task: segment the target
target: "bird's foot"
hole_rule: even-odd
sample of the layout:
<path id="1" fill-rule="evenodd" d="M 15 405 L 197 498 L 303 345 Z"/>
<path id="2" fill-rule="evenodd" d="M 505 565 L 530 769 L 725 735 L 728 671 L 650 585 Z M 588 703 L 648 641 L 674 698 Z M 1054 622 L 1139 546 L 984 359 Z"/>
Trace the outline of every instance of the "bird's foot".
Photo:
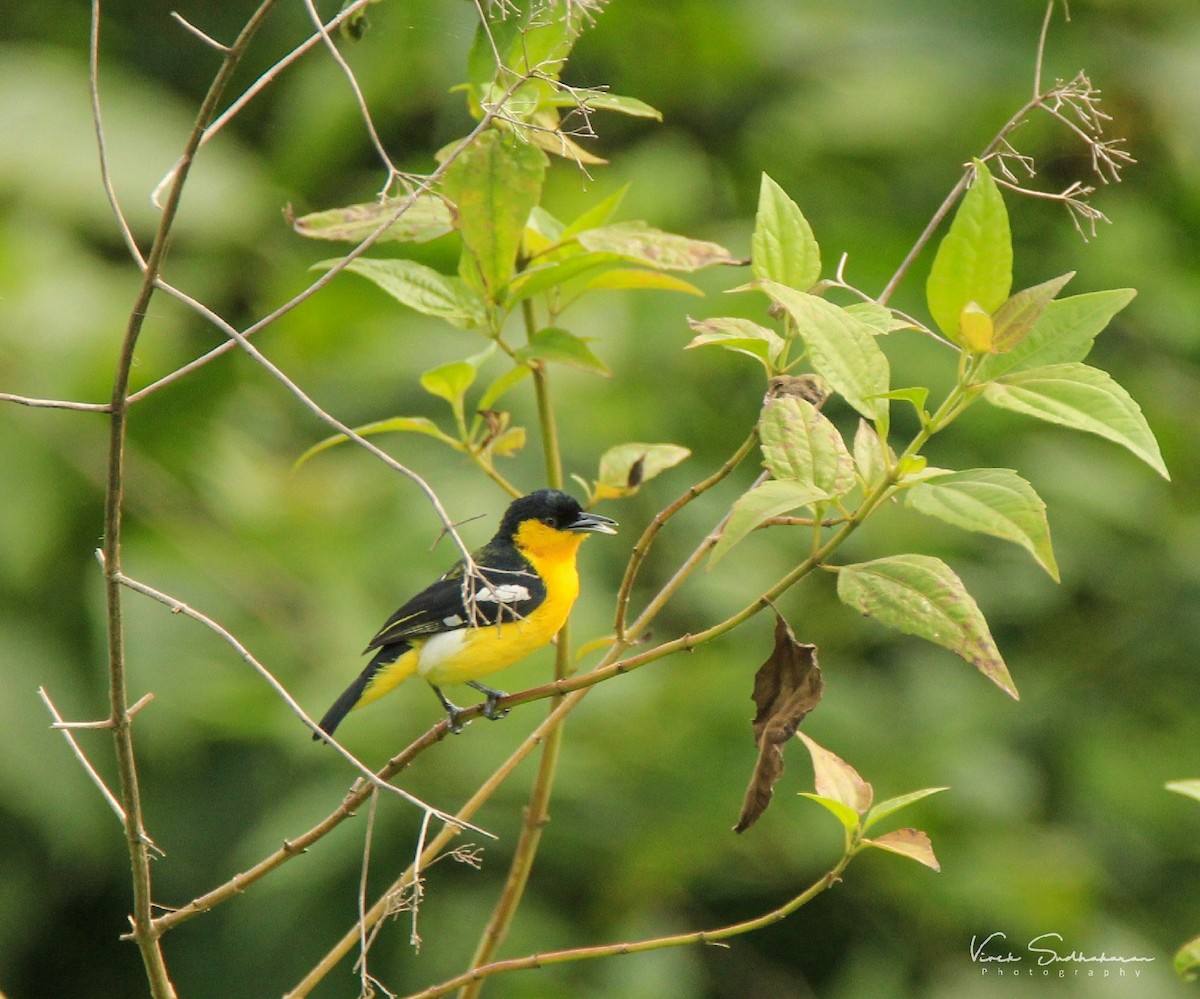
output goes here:
<path id="1" fill-rule="evenodd" d="M 449 700 L 438 687 L 430 685 L 441 703 L 447 715 L 449 731 L 454 734 L 460 734 L 465 726 L 461 718 L 465 710 Z"/>
<path id="2" fill-rule="evenodd" d="M 508 715 L 510 708 L 499 708 L 497 702 L 502 698 L 507 696 L 506 692 L 492 688 L 474 681 L 469 681 L 468 685 L 485 694 L 486 699 L 483 708 L 483 714 L 485 718 L 495 721 Z"/>

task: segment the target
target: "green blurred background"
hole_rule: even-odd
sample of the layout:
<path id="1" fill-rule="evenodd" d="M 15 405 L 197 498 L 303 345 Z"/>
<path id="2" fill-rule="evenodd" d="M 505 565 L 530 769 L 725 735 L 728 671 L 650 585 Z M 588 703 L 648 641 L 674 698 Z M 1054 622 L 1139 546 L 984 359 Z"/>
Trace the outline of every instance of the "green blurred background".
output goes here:
<path id="1" fill-rule="evenodd" d="M 942 874 L 882 853 L 855 861 L 843 883 L 780 925 L 722 948 L 689 948 L 502 977 L 487 994 L 508 997 L 1186 996 L 1169 957 L 1200 929 L 1200 805 L 1163 790 L 1168 779 L 1200 776 L 1197 435 L 1200 418 L 1200 7 L 1190 0 L 1077 0 L 1050 33 L 1047 77 L 1090 71 L 1138 164 L 1095 197 L 1113 223 L 1084 244 L 1058 206 L 1011 199 L 1018 287 L 1077 269 L 1071 292 L 1132 285 L 1140 295 L 1100 339 L 1093 356 L 1140 400 L 1174 476 L 1169 485 L 1116 446 L 1003 414 L 973 411 L 928 451 L 935 465 L 1016 467 L 1046 497 L 1063 584 L 1055 586 L 1021 550 L 891 510 L 856 538 L 848 559 L 919 549 L 950 561 L 983 607 L 1023 697 L 1014 704 L 953 655 L 850 615 L 819 578 L 781 602 L 800 638 L 820 645 L 827 695 L 805 729 L 857 767 L 882 796 L 949 784 L 905 818 L 931 833 Z M 630 182 L 622 214 L 747 252 L 760 171 L 770 172 L 805 209 L 830 264 L 848 251 L 850 280 L 878 291 L 972 154 L 1028 96 L 1043 5 L 1036 0 L 615 1 L 578 45 L 567 79 L 641 98 L 665 112 L 665 123 L 599 118 L 604 168 L 553 167 L 546 205 L 563 218 Z M 355 449 L 336 450 L 293 472 L 293 460 L 326 431 L 246 357 L 231 355 L 135 407 L 131 423 L 125 569 L 222 621 L 315 713 L 359 670 L 358 650 L 395 605 L 453 557 L 415 488 Z M 507 954 L 715 926 L 772 908 L 828 867 L 839 849 L 835 823 L 795 793 L 812 787 L 806 754 L 794 745 L 771 811 L 742 837 L 731 833 L 752 761 L 750 683 L 771 642 L 765 615 L 731 638 L 604 685 L 571 718 L 552 820 Z M 67 718 L 106 714 L 102 594 L 96 562 L 107 430 L 102 416 L 5 405 L 0 411 L 0 989 L 10 998 L 145 995 L 136 949 L 122 942 L 131 896 L 121 829 L 49 723 L 36 691 L 43 684 Z M 98 181 L 86 82 L 87 4 L 0 4 L 0 391 L 102 402 L 136 282 Z M 157 902 L 178 906 L 253 862 L 336 807 L 352 776 L 224 644 L 199 626 L 132 595 L 126 607 L 133 696 L 155 693 L 136 727 L 149 832 L 168 855 L 155 865 Z M 167 277 L 243 327 L 301 289 L 331 249 L 293 236 L 282 216 L 369 199 L 382 181 L 340 71 L 320 53 L 287 72 L 203 153 L 184 201 Z M 587 544 L 577 637 L 603 634 L 629 546 L 655 511 L 726 457 L 756 417 L 763 386 L 751 361 L 716 351 L 685 352 L 686 318 L 754 307 L 719 294 L 745 277 L 728 269 L 699 276 L 710 297 L 616 293 L 566 316 L 617 373 L 611 381 L 565 368 L 554 371 L 568 469 L 589 476 L 606 447 L 629 440 L 676 441 L 695 456 L 607 513 L 622 520 L 622 535 Z M 262 997 L 287 990 L 353 921 L 365 825 L 360 817 L 235 901 L 172 932 L 164 946 L 182 996 Z M 258 344 L 329 409 L 353 425 L 395 414 L 443 417 L 415 373 L 479 350 L 481 339 L 411 315 L 349 274 L 264 333 Z M 155 222 L 147 194 L 174 160 L 217 59 L 169 19 L 170 4 L 105 3 L 101 92 L 115 184 L 143 241 Z M 468 2 L 392 0 L 373 9 L 367 38 L 347 48 L 387 146 L 403 166 L 428 171 L 432 152 L 470 127 L 457 94 L 475 16 Z M 527 764 L 477 818 L 496 834 L 481 872 L 447 861 L 430 870 L 416 954 L 404 923 L 390 926 L 372 953 L 372 972 L 406 992 L 460 969 L 499 890 L 533 769 Z M 455 808 L 543 715 L 533 704 L 498 725 L 479 724 L 421 757 L 405 786 L 442 807 Z M 969 959 L 970 940 L 996 932 L 1017 950 L 1038 933 L 1061 933 L 1066 950 L 1152 956 L 1139 978 L 996 979 Z M 717 621 L 790 564 L 789 541 L 774 533 L 751 539 L 714 574 L 698 577 L 655 626 L 664 638 Z M 488 516 L 463 530 L 480 542 L 506 498 L 431 440 L 392 438 L 392 452 L 431 479 L 456 517 Z M 381 762 L 439 717 L 433 696 L 415 684 L 351 719 L 344 740 L 368 762 Z M 139 387 L 220 342 L 210 328 L 161 295 L 154 299 L 133 378 Z M 648 596 L 754 474 L 750 467 L 665 533 L 639 593 Z M 377 891 L 410 856 L 419 816 L 389 801 L 380 809 L 370 877 Z M 1082 175 L 1087 161 L 1063 133 L 1034 121 L 1015 137 L 1054 188 Z M 947 355 L 910 335 L 888 340 L 897 385 L 948 381 Z M 243 87 L 306 30 L 300 3 L 274 15 L 238 77 Z M 184 2 L 176 8 L 217 38 L 231 38 L 251 5 Z M 536 441 L 504 468 L 523 487 L 541 485 Z M 542 681 L 551 661 L 545 652 L 504 677 L 508 690 Z M 446 238 L 414 251 L 424 261 L 452 270 L 455 244 Z M 82 745 L 113 780 L 109 737 L 83 732 Z M 919 311 L 927 254 L 894 302 Z M 315 994 L 356 995 L 348 961 Z M 513 394 L 514 422 L 533 425 L 531 400 Z"/>

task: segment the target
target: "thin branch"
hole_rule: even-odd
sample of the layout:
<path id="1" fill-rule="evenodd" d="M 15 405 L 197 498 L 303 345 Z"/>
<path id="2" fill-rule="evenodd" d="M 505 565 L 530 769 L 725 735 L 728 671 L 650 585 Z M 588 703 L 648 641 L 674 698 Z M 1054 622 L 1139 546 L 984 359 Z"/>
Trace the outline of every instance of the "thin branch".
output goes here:
<path id="1" fill-rule="evenodd" d="M 563 726 L 557 723 L 545 734 L 536 775 L 525 807 L 520 831 L 502 892 L 482 933 L 470 966 L 481 965 L 489 961 L 508 933 L 526 888 L 549 816 L 549 806 L 556 777 L 564 734 Z M 548 372 L 544 364 L 537 363 L 532 370 L 547 480 L 549 487 L 562 489 L 563 473 L 557 422 L 554 413 Z M 555 661 L 555 679 L 569 675 L 571 664 L 570 622 L 564 624 L 557 637 Z M 531 300 L 527 298 L 522 303 L 527 338 L 531 340 L 538 328 Z M 477 987 L 467 987 L 460 999 L 476 999 Z M 557 699 L 551 699 L 551 714 L 557 705 Z"/>
<path id="2" fill-rule="evenodd" d="M 107 403 L 92 403 L 34 398 L 8 393 L 0 392 L 0 402 L 9 402 L 29 407 L 61 409 L 77 411 L 111 413 L 111 405 Z"/>
<path id="3" fill-rule="evenodd" d="M 103 521 L 103 543 L 111 719 L 133 888 L 133 938 L 138 945 L 153 999 L 175 999 L 175 992 L 154 927 L 150 854 L 146 839 L 128 699 L 128 682 L 120 579 L 125 449 L 127 433 L 129 384 L 136 348 L 166 255 L 188 174 L 203 134 L 244 51 L 276 1 L 262 0 L 225 56 L 199 108 L 163 208 L 151 247 L 142 268 L 142 277 L 120 345 L 113 378 L 107 472 Z M 98 80 L 98 43 L 101 12 L 100 0 L 92 0 L 92 81 Z M 96 115 L 95 124 L 101 151 L 104 147 L 102 120 Z M 128 231 L 115 198 L 111 204 L 120 227 Z M 99 97 L 94 97 L 93 114 L 99 112 Z"/>
<path id="4" fill-rule="evenodd" d="M 672 947 L 700 944 L 713 944 L 770 926 L 782 920 L 841 880 L 841 875 L 860 848 L 848 849 L 834 866 L 819 879 L 782 905 L 759 916 L 712 930 L 687 932 L 638 941 L 549 951 L 501 961 L 472 969 L 432 987 L 410 995 L 406 999 L 434 999 L 501 973 L 537 968 L 576 961 L 640 953 Z"/>
<path id="5" fill-rule="evenodd" d="M 370 797 L 364 838 L 363 857 L 361 866 L 358 895 L 360 935 L 360 990 L 363 997 L 373 994 L 373 982 L 368 972 L 367 963 L 368 946 L 366 925 L 362 918 L 366 908 L 366 901 L 371 849 L 374 833 L 378 802 L 378 791 L 374 790 Z M 424 820 L 421 828 L 425 828 Z"/>
<path id="6" fill-rule="evenodd" d="M 145 271 L 146 263 L 122 208 L 110 174 L 99 90 L 99 31 L 100 25 L 99 0 L 95 0 L 91 22 L 89 42 L 89 90 L 93 123 L 97 146 L 100 176 L 110 208 L 130 254 L 140 271 Z"/>
<path id="7" fill-rule="evenodd" d="M 125 587 L 160 602 L 176 613 L 180 613 L 202 624 L 222 638 L 275 692 L 315 735 L 319 735 L 355 769 L 377 789 L 391 791 L 422 810 L 444 822 L 453 822 L 459 826 L 459 821 L 397 786 L 382 780 L 336 740 L 324 732 L 266 667 L 254 657 L 234 635 L 211 618 L 180 600 L 118 571 L 116 578 Z M 472 830 L 490 838 L 495 838 L 493 834 L 472 825 Z"/>
<path id="8" fill-rule="evenodd" d="M 101 720 L 68 722 L 64 721 L 58 721 L 50 727 L 56 729 L 81 730 L 110 730 L 113 726 L 112 718 L 106 718 Z M 127 714 L 131 719 L 154 699 L 154 693 L 147 693 L 129 707 Z"/>
<path id="9" fill-rule="evenodd" d="M 283 845 L 258 863 L 181 907 L 157 918 L 154 930 L 161 935 L 188 920 L 242 894 L 246 889 L 286 862 L 297 857 L 347 819 L 355 816 L 356 810 L 375 792 L 376 782 L 360 780 L 356 782 L 344 799 L 332 813 L 301 835 L 285 841 Z M 374 774 L 378 781 L 389 781 L 403 770 L 423 751 L 444 738 L 448 731 L 448 724 L 443 720 L 421 736 Z M 466 817 L 460 811 L 459 820 Z"/>
<path id="10" fill-rule="evenodd" d="M 399 462 L 376 445 L 330 414 L 310 397 L 303 389 L 247 340 L 246 336 L 201 302 L 161 280 L 158 286 L 217 326 L 280 383 L 318 419 L 363 448 L 414 483 L 423 493 L 442 523 L 444 531 L 451 537 L 467 566 L 473 566 L 471 554 L 456 529 L 454 523 L 431 485 L 420 475 Z"/>
<path id="11" fill-rule="evenodd" d="M 657 535 L 670 519 L 692 501 L 722 481 L 747 457 L 758 441 L 758 430 L 754 430 L 727 461 L 710 476 L 689 488 L 684 494 L 655 516 L 633 547 L 628 564 L 617 594 L 614 630 L 619 642 L 627 641 L 626 617 L 633 586 L 641 566 L 648 554 Z"/>
<path id="12" fill-rule="evenodd" d="M 876 300 L 881 306 L 886 304 L 952 208 L 968 188 L 974 175 L 974 168 L 968 164 L 960 178 L 940 205 Z M 1001 128 L 979 155 L 979 160 L 987 160 L 1001 150 L 1012 149 L 1006 138 L 1013 130 L 1021 125 L 1035 108 L 1042 106 L 1050 95 L 1042 93 L 1040 87 L 1046 40 L 1053 4 L 1050 0 L 1037 47 L 1035 71 L 1035 87 L 1033 95 Z"/>
<path id="13" fill-rule="evenodd" d="M 44 687 L 38 687 L 38 693 L 54 721 L 54 727 L 61 732 L 88 776 L 99 790 L 107 803 L 122 823 L 126 820 L 125 810 L 114 794 L 109 789 L 101 776 L 88 759 L 72 733 L 71 728 L 83 727 L 77 723 L 66 723 L 50 698 Z M 90 726 L 111 728 L 109 721 L 98 723 L 86 723 Z"/>
<path id="14" fill-rule="evenodd" d="M 212 48 L 224 55 L 229 54 L 230 47 L 217 41 L 186 19 L 178 11 L 172 11 L 170 15 L 172 19 L 190 33 Z"/>
<path id="15" fill-rule="evenodd" d="M 213 138 L 255 97 L 269 86 L 282 72 L 319 43 L 322 37 L 315 33 L 274 64 L 266 71 L 223 112 L 206 127 L 199 143 L 200 149 Z M 339 26 L 375 0 L 355 0 L 341 9 L 338 14 L 325 23 L 326 31 Z M 151 199 L 154 204 L 161 207 L 161 195 L 173 181 L 182 161 L 176 162 L 168 172 L 158 183 L 152 193 Z M 184 22 L 185 27 L 192 28 Z"/>
<path id="16" fill-rule="evenodd" d="M 369 138 L 387 172 L 387 179 L 380 193 L 381 198 L 390 190 L 393 181 L 400 173 L 384 146 L 376 128 L 368 105 L 354 72 L 340 52 L 323 22 L 312 0 L 303 0 L 317 33 L 334 61 L 342 71 L 352 91 Z"/>
<path id="17" fill-rule="evenodd" d="M 384 232 L 409 210 L 418 197 L 432 188 L 441 178 L 444 173 L 493 121 L 486 114 L 476 126 L 434 170 L 404 198 L 398 200 L 392 211 L 380 221 L 379 225 L 335 264 L 292 298 L 242 331 L 241 337 L 248 340 L 311 298 L 345 270 L 350 263 L 362 255 L 379 240 Z M 228 332 L 232 327 L 206 308 L 202 314 L 225 332 L 229 340 L 130 395 L 129 403 L 136 403 L 221 356 L 237 348 L 239 340 Z"/>
<path id="18" fill-rule="evenodd" d="M 1033 87 L 1033 100 L 1038 100 L 1042 93 L 1042 77 L 1046 45 L 1054 8 L 1055 0 L 1048 0 L 1039 35 L 1036 53 L 1035 68 Z"/>
<path id="19" fill-rule="evenodd" d="M 437 834 L 422 853 L 418 861 L 399 876 L 380 898 L 284 998 L 297 999 L 306 996 L 355 947 L 360 935 L 359 921 L 372 927 L 388 914 L 391 897 L 411 885 L 417 871 L 427 867 L 442 853 L 457 834 L 453 826 L 446 825 Z M 568 714 L 571 706 L 582 698 L 582 692 L 564 699 L 539 725 L 477 789 L 457 813 L 457 821 L 469 820 L 491 797 L 516 769 L 541 743 L 544 736 Z M 404 767 L 422 750 L 438 740 L 428 733 L 387 766 L 386 771 L 402 758 Z M 444 719 L 432 731 L 443 735 L 447 729 Z M 363 799 L 353 791 L 346 801 L 355 800 L 356 805 Z"/>

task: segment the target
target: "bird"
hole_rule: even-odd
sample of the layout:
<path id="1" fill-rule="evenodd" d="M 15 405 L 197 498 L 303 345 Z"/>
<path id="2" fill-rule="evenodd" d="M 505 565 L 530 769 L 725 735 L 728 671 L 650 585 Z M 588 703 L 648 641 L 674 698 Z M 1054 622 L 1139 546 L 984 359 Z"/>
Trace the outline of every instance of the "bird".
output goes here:
<path id="1" fill-rule="evenodd" d="M 467 684 L 485 695 L 483 715 L 494 720 L 508 713 L 497 711 L 497 702 L 505 693 L 480 683 L 478 679 L 512 665 L 548 643 L 563 627 L 580 590 L 575 555 L 589 533 L 616 534 L 616 521 L 584 510 L 572 495 L 556 489 L 540 489 L 514 500 L 505 511 L 495 535 L 488 543 L 401 606 L 384 624 L 362 653 L 376 652 L 367 665 L 322 717 L 314 741 L 331 735 L 351 710 L 374 701 L 416 674 L 430 685 L 447 713 L 451 732 L 461 732 L 461 708 L 449 701 L 440 688 L 447 684 Z"/>

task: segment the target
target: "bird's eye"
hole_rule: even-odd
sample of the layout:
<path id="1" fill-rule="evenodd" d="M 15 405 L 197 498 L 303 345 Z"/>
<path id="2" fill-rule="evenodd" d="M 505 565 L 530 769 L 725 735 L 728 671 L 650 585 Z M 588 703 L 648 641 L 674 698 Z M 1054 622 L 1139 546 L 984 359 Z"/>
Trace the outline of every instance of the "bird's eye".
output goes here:
<path id="1" fill-rule="evenodd" d="M 555 517 L 551 515 L 548 515 L 541 518 L 541 522 L 545 525 L 549 527 L 556 527 L 556 521 Z"/>

